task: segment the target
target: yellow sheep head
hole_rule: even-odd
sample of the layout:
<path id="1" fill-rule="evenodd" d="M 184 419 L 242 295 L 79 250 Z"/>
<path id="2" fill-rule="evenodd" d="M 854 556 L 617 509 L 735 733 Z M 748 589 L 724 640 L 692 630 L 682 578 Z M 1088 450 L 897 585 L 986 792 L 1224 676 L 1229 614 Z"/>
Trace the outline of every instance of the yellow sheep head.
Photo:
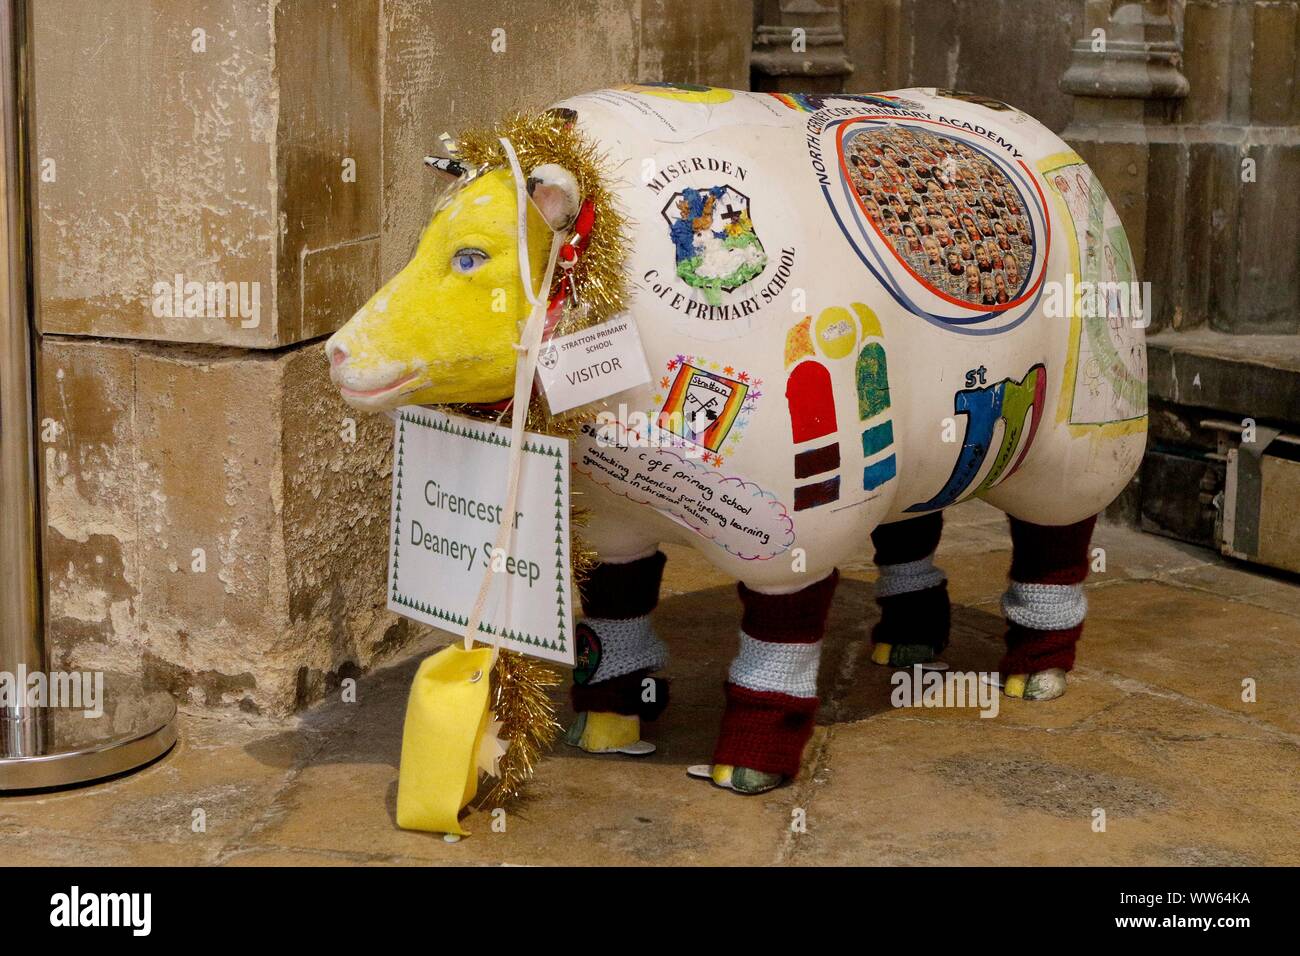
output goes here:
<path id="1" fill-rule="evenodd" d="M 489 403 L 512 396 L 518 336 L 531 308 L 524 291 L 518 255 L 516 189 L 510 170 L 496 169 L 473 179 L 441 203 L 423 234 L 413 259 L 324 344 L 333 381 L 349 404 L 366 411 L 379 411 L 407 404 Z M 542 281 L 553 232 L 569 225 L 580 204 L 574 177 L 560 166 L 546 165 L 528 175 L 527 228 L 532 280 L 537 288 Z"/>

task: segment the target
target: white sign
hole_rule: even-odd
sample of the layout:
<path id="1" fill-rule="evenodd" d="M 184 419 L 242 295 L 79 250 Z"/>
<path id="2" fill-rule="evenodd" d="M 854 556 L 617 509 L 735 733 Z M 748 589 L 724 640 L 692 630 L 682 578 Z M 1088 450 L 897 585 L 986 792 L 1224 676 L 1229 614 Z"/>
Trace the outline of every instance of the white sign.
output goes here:
<path id="1" fill-rule="evenodd" d="M 569 441 L 526 431 L 517 504 L 514 516 L 505 513 L 511 430 L 416 406 L 399 408 L 395 428 L 388 608 L 400 614 L 463 636 L 485 573 L 492 572 L 492 582 L 477 639 L 529 655 L 571 665 L 574 661 L 569 520 Z M 503 523 L 513 521 L 516 530 L 507 549 L 493 551 Z"/>
<path id="2" fill-rule="evenodd" d="M 550 410 L 553 415 L 641 385 L 651 379 L 637 327 L 630 314 L 625 312 L 597 325 L 543 342 L 538 360 L 538 371 Z"/>

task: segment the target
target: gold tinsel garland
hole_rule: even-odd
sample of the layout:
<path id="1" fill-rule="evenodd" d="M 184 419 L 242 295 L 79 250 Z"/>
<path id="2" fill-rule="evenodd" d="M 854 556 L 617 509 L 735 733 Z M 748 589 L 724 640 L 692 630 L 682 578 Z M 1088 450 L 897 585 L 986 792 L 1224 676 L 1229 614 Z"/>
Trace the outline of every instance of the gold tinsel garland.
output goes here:
<path id="1" fill-rule="evenodd" d="M 511 651 L 501 651 L 492 672 L 488 708 L 502 724 L 500 735 L 510 744 L 498 763 L 499 774 L 495 783 L 478 801 L 477 807 L 499 806 L 518 797 L 543 756 L 553 744 L 560 729 L 550 691 L 561 683 L 560 675 L 536 660 Z"/>
<path id="2" fill-rule="evenodd" d="M 502 723 L 500 736 L 510 744 L 498 763 L 499 774 L 496 781 L 478 801 L 476 807 L 501 806 L 518 798 L 533 775 L 543 755 L 552 747 L 561 727 L 555 716 L 555 707 L 549 690 L 561 685 L 561 677 L 555 670 L 541 661 L 516 652 L 502 649 L 491 674 L 490 709 Z M 588 576 L 595 562 L 595 555 L 580 537 L 577 529 L 587 518 L 587 510 L 575 507 L 571 509 L 570 550 L 573 583 L 575 587 Z"/>
<path id="3" fill-rule="evenodd" d="M 594 219 L 588 242 L 570 274 L 579 308 L 567 308 L 551 334 L 564 335 L 593 325 L 624 310 L 628 296 L 625 270 L 627 221 L 606 183 L 605 161 L 595 145 L 575 128 L 570 117 L 557 110 L 535 114 L 514 113 L 492 128 L 464 130 L 457 144 L 457 160 L 481 171 L 509 166 L 499 138 L 509 139 L 525 172 L 547 163 L 556 163 L 574 174 L 582 198 L 592 202 Z M 502 723 L 501 735 L 510 745 L 500 760 L 498 781 L 480 798 L 476 806 L 499 805 L 518 797 L 560 731 L 550 690 L 562 683 L 559 674 L 540 661 L 515 652 L 502 650 L 492 673 L 490 709 Z M 541 395 L 533 394 L 525 421 L 528 430 L 566 438 L 574 437 L 587 416 L 581 408 L 552 417 Z M 573 583 L 576 589 L 594 567 L 595 555 L 577 533 L 587 516 L 585 509 L 572 506 L 570 551 Z M 446 406 L 449 412 L 497 422 L 505 414 L 471 405 Z"/>

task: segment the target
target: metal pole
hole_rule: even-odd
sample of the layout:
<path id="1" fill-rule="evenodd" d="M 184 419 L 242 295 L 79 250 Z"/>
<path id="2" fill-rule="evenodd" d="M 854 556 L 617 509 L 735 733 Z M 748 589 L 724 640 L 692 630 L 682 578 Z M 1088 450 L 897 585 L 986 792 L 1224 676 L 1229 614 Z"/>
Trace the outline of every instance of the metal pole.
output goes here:
<path id="1" fill-rule="evenodd" d="M 11 699 L 0 699 L 0 793 L 72 785 L 136 770 L 167 752 L 176 741 L 175 703 L 167 692 L 142 689 L 134 679 L 105 678 L 105 714 L 96 717 L 51 700 L 48 706 L 29 706 L 25 675 L 48 674 L 44 635 L 37 446 L 36 442 L 33 334 L 33 284 L 29 156 L 28 99 L 30 66 L 27 0 L 0 0 L 0 121 L 3 125 L 3 164 L 0 168 L 0 251 L 7 257 L 0 274 L 0 681 L 9 681 Z"/>
<path id="2" fill-rule="evenodd" d="M 8 259 L 0 274 L 0 308 L 4 309 L 0 359 L 0 669 L 12 675 L 44 671 L 43 619 L 34 430 L 33 363 L 28 292 L 30 287 L 27 218 L 27 167 L 25 135 L 24 29 L 22 0 L 0 0 L 0 120 L 3 124 L 3 165 L 0 169 L 0 245 Z M 42 753 L 45 744 L 45 715 L 41 708 L 28 708 L 24 694 L 16 702 L 0 708 L 0 757 L 29 757 Z"/>

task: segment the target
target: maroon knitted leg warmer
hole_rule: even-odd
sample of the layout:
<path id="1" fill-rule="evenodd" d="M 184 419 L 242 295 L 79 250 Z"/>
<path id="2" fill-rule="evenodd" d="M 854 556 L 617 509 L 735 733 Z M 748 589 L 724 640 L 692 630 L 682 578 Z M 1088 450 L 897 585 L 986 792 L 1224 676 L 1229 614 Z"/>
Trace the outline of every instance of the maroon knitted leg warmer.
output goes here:
<path id="1" fill-rule="evenodd" d="M 725 764 L 793 777 L 798 773 L 802 752 L 812 732 L 817 709 L 816 670 L 821 640 L 838 577 L 837 570 L 825 579 L 792 594 L 776 595 L 758 593 L 741 584 L 738 589 L 744 610 L 742 619 L 741 652 L 733 663 L 725 687 L 726 705 L 713 763 Z"/>
<path id="2" fill-rule="evenodd" d="M 1096 520 L 1094 516 L 1071 525 L 1044 527 L 1010 517 L 1013 557 L 1010 577 L 1012 583 L 1004 599 L 1004 610 L 1008 617 L 1007 650 L 998 667 L 1003 675 L 1026 674 L 1053 668 L 1073 669 L 1075 648 L 1083 630 L 1081 585 L 1089 571 L 1089 547 Z M 1077 608 L 1079 621 L 1056 627 L 1033 626 L 1056 614 L 1071 622 L 1069 608 Z M 1033 593 L 1045 594 L 1049 600 L 1036 607 Z M 1033 588 L 1044 584 L 1050 588 Z"/>

